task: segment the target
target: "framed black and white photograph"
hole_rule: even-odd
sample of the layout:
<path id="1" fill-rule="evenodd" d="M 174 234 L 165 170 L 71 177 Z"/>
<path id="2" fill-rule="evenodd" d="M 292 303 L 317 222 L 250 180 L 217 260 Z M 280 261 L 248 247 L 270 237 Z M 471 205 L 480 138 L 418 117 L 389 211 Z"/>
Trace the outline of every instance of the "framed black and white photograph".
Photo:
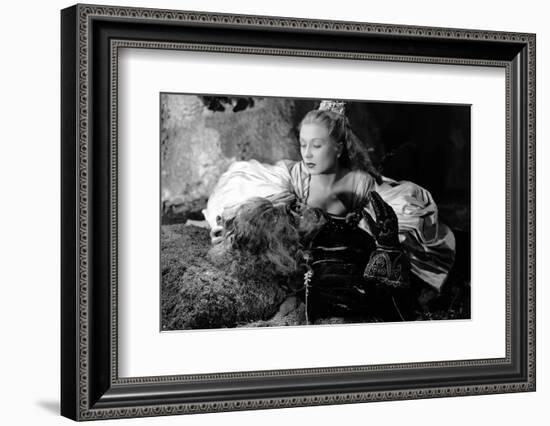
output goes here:
<path id="1" fill-rule="evenodd" d="M 134 417 L 530 391 L 535 391 L 535 162 L 535 38 L 533 34 L 115 7 L 77 5 L 61 11 L 62 59 L 62 415 L 77 420 Z"/>

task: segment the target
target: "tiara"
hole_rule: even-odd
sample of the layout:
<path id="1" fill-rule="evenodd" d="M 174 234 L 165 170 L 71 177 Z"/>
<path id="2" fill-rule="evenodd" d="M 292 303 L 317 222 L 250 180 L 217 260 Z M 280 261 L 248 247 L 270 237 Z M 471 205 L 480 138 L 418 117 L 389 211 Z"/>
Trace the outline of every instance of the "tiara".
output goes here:
<path id="1" fill-rule="evenodd" d="M 345 115 L 345 102 L 341 101 L 327 100 L 322 100 L 318 109 L 321 110 L 325 110 L 332 111 L 341 115 Z"/>

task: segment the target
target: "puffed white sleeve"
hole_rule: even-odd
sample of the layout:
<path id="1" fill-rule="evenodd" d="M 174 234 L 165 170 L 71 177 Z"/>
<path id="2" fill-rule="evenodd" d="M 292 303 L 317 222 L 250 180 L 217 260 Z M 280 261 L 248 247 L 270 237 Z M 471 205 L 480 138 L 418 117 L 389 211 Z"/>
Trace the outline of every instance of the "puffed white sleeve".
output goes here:
<path id="1" fill-rule="evenodd" d="M 231 164 L 227 171 L 222 174 L 209 197 L 206 208 L 202 212 L 210 227 L 214 228 L 217 224 L 219 218 L 229 219 L 235 213 L 237 208 L 251 198 L 260 197 L 267 198 L 275 202 L 284 202 L 294 197 L 291 188 L 289 168 L 287 162 L 282 160 L 273 165 L 262 163 L 255 160 L 237 161 Z"/>

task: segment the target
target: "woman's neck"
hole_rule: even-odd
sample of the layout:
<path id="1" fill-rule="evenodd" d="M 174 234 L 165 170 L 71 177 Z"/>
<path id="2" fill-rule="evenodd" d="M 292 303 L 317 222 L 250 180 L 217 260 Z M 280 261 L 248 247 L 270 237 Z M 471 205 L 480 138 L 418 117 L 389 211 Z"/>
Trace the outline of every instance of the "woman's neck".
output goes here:
<path id="1" fill-rule="evenodd" d="M 310 176 L 312 179 L 323 188 L 332 188 L 335 184 L 337 182 L 348 173 L 348 170 L 338 165 L 333 172 L 325 173 Z"/>

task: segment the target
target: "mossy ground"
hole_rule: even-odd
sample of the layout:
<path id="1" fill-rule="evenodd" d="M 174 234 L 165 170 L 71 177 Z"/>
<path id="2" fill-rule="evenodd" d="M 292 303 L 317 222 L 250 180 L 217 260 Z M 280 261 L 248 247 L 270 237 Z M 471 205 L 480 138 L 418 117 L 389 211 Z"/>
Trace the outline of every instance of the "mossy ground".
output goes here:
<path id="1" fill-rule="evenodd" d="M 237 279 L 228 268 L 223 268 L 209 260 L 207 254 L 210 247 L 210 239 L 208 230 L 195 226 L 187 226 L 181 225 L 165 225 L 161 227 L 161 249 L 162 289 L 161 294 L 162 330 L 194 329 L 234 327 L 256 321 L 266 320 L 274 316 L 286 295 L 277 283 Z"/>
<path id="2" fill-rule="evenodd" d="M 237 327 L 255 327 L 301 325 L 305 324 L 305 305 L 295 297 L 289 296 L 275 280 L 237 279 L 230 268 L 213 262 L 207 254 L 211 246 L 208 229 L 192 225 L 173 224 L 161 226 L 161 270 L 162 274 L 161 291 L 161 318 L 163 330 L 201 329 Z M 419 320 L 470 319 L 470 303 L 469 280 L 460 273 L 451 273 L 448 284 L 444 286 L 440 295 L 435 295 L 427 289 L 419 294 L 413 319 Z M 326 318 L 317 320 L 315 324 L 333 324 L 350 322 L 341 318 Z M 465 266 L 459 257 L 455 270 L 460 272 Z M 367 322 L 381 322 L 383 318 L 369 317 Z"/>

